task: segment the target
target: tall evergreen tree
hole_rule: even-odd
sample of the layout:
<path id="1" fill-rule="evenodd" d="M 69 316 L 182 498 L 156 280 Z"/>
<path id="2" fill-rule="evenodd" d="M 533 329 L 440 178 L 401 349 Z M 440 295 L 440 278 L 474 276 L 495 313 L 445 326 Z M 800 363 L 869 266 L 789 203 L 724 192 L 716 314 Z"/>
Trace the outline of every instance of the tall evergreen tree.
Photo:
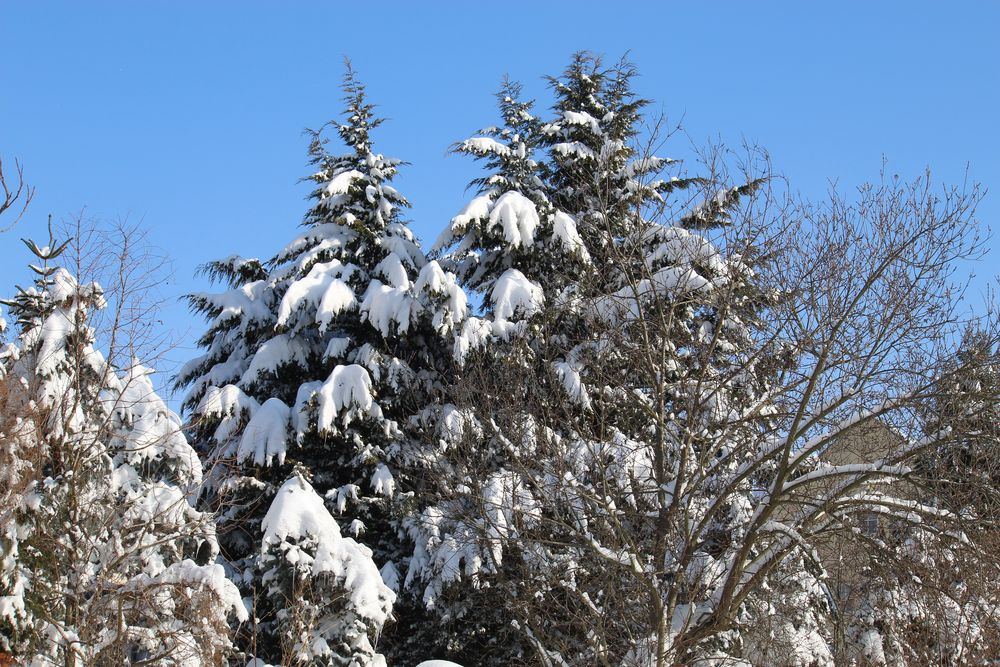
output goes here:
<path id="1" fill-rule="evenodd" d="M 409 523 L 417 549 L 407 585 L 421 592 L 437 620 L 422 632 L 439 652 L 462 662 L 502 664 L 523 659 L 530 653 L 508 605 L 522 587 L 515 576 L 497 577 L 498 569 L 510 566 L 481 552 L 471 532 L 460 538 L 462 520 L 476 521 L 482 514 L 482 491 L 511 483 L 512 470 L 523 464 L 524 451 L 518 450 L 507 424 L 490 418 L 510 411 L 530 420 L 530 407 L 549 403 L 547 383 L 527 384 L 520 380 L 526 369 L 545 369 L 550 361 L 548 339 L 560 297 L 579 274 L 590 268 L 590 260 L 573 218 L 553 205 L 538 147 L 543 140 L 541 121 L 532 114 L 532 103 L 521 100 L 519 85 L 506 80 L 497 96 L 502 125 L 481 130 L 480 135 L 456 144 L 455 151 L 483 161 L 488 174 L 473 181 L 479 192 L 450 223 L 435 245 L 444 266 L 454 271 L 465 288 L 482 298 L 482 316 L 465 319 L 454 343 L 458 378 L 469 373 L 490 378 L 490 387 L 480 386 L 475 396 L 461 394 L 456 383 L 438 415 L 432 435 L 446 452 L 421 515 Z M 471 585 L 448 587 L 463 571 Z M 476 444 L 465 436 L 475 431 Z"/>
<path id="2" fill-rule="evenodd" d="M 229 283 L 228 292 L 191 296 L 191 305 L 211 321 L 201 341 L 206 353 L 182 370 L 177 383 L 190 388 L 185 405 L 194 412 L 199 440 L 214 468 L 212 506 L 222 511 L 220 527 L 223 549 L 243 590 L 257 599 L 257 624 L 249 629 L 246 644 L 255 643 L 259 657 L 275 661 L 290 659 L 289 647 L 303 642 L 289 639 L 285 630 L 291 598 L 282 598 L 269 583 L 282 578 L 272 570 L 283 562 L 271 553 L 263 520 L 278 490 L 295 482 L 318 492 L 343 527 L 367 548 L 350 549 L 353 558 L 373 558 L 388 584 L 368 593 L 384 601 L 382 615 L 361 614 L 373 641 L 388 615 L 408 552 L 398 535 L 399 524 L 413 505 L 410 470 L 419 470 L 426 454 L 407 432 L 411 420 L 437 390 L 442 338 L 465 314 L 465 295 L 436 263 L 428 263 L 400 214 L 409 202 L 390 184 L 401 162 L 373 152 L 371 133 L 381 122 L 350 68 L 344 82 L 346 105 L 344 122 L 334 127 L 349 152 L 331 155 L 320 132 L 311 133 L 312 205 L 305 217 L 305 231 L 267 262 L 231 258 L 208 265 L 208 273 Z M 346 645 L 361 647 L 354 658 L 362 663 L 375 659 L 366 647 L 345 639 Z M 315 657 L 322 664 L 340 664 L 321 651 Z M 350 588 L 358 579 L 339 577 L 340 585 Z"/>

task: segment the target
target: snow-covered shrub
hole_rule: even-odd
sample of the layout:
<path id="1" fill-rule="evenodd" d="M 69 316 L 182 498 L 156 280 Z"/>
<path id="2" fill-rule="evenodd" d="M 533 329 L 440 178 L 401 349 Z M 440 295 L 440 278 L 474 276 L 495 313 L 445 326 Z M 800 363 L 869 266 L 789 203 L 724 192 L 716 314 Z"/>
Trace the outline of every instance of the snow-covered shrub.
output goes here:
<path id="1" fill-rule="evenodd" d="M 214 559 L 217 551 L 213 518 L 191 506 L 201 481 L 200 461 L 180 430 L 180 420 L 153 391 L 148 371 L 136 363 L 119 375 L 97 348 L 87 319 L 92 309 L 104 307 L 103 290 L 96 284 L 80 284 L 67 270 L 47 265 L 63 250 L 52 243 L 44 248 L 30 245 L 42 262 L 34 285 L 5 303 L 19 324 L 17 339 L 3 349 L 0 400 L 0 438 L 4 458 L 0 550 L 0 648 L 15 656 L 20 664 L 43 665 L 120 664 L 125 661 L 154 660 L 161 664 L 216 665 L 231 648 L 229 619 L 246 619 L 247 613 L 236 589 Z"/>

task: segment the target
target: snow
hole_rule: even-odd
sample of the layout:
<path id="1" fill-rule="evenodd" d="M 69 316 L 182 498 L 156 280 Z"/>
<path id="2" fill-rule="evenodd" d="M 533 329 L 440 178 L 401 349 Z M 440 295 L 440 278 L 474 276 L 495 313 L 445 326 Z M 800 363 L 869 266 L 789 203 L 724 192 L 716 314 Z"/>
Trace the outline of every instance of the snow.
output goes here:
<path id="1" fill-rule="evenodd" d="M 567 124 L 574 125 L 586 126 L 595 134 L 601 134 L 599 121 L 587 112 L 567 110 L 563 112 L 563 119 Z"/>
<path id="2" fill-rule="evenodd" d="M 332 260 L 328 262 L 315 264 L 303 278 L 292 282 L 285 293 L 279 305 L 277 316 L 277 325 L 286 324 L 291 313 L 305 305 L 316 306 L 322 300 L 322 306 L 317 314 L 317 322 L 328 322 L 332 316 L 352 306 L 354 302 L 354 295 L 352 290 L 338 279 L 345 269 L 344 265 L 338 260 Z"/>
<path id="3" fill-rule="evenodd" d="M 331 280 L 326 287 L 318 305 L 315 320 L 319 325 L 320 332 L 324 332 L 334 318 L 341 313 L 355 307 L 356 303 L 355 293 L 347 284 L 340 280 Z"/>
<path id="4" fill-rule="evenodd" d="M 356 232 L 350 228 L 341 224 L 333 223 L 321 223 L 310 227 L 286 246 L 276 259 L 280 261 L 287 261 L 298 257 L 292 267 L 297 270 L 304 268 L 307 262 L 313 260 L 319 252 L 329 252 L 341 250 L 351 244 L 357 236 Z"/>
<path id="5" fill-rule="evenodd" d="M 294 404 L 292 408 L 290 417 L 291 425 L 296 435 L 297 440 L 301 441 L 305 434 L 310 429 L 308 412 L 309 404 L 313 397 L 321 388 L 323 383 L 319 381 L 314 381 L 301 384 L 296 391 L 296 396 Z"/>
<path id="6" fill-rule="evenodd" d="M 492 335 L 493 327 L 492 323 L 482 318 L 470 317 L 464 321 L 462 328 L 454 343 L 454 354 L 457 364 L 462 365 L 471 351 L 481 348 Z"/>
<path id="7" fill-rule="evenodd" d="M 465 140 L 461 145 L 459 149 L 481 156 L 492 154 L 503 156 L 510 154 L 510 149 L 504 145 L 491 138 L 485 137 L 476 137 Z"/>
<path id="8" fill-rule="evenodd" d="M 399 255 L 393 252 L 391 252 L 377 264 L 374 271 L 376 275 L 381 275 L 391 286 L 405 289 L 410 286 L 410 281 L 408 272 Z"/>
<path id="9" fill-rule="evenodd" d="M 446 449 L 460 444 L 466 432 L 466 426 L 471 417 L 462 410 L 451 404 L 447 404 L 442 409 L 439 421 L 439 435 L 442 446 Z"/>
<path id="10" fill-rule="evenodd" d="M 457 663 L 445 660 L 438 660 L 428 660 L 420 663 L 415 667 L 463 667 Z"/>
<path id="11" fill-rule="evenodd" d="M 230 355 L 215 363 L 211 363 L 219 357 L 211 353 L 201 356 L 194 362 L 186 366 L 183 372 L 192 373 L 207 365 L 209 369 L 204 372 L 191 383 L 191 388 L 185 400 L 189 402 L 199 395 L 204 398 L 203 392 L 210 386 L 219 387 L 239 381 L 245 371 L 249 361 L 241 354 L 243 351 L 240 343 L 236 343 L 236 353 Z M 221 342 L 213 348 L 212 352 L 224 346 Z"/>
<path id="12" fill-rule="evenodd" d="M 643 242 L 651 247 L 651 251 L 647 253 L 647 265 L 651 267 L 662 262 L 676 264 L 700 265 L 711 271 L 721 273 L 724 269 L 724 263 L 718 250 L 711 242 L 700 235 L 680 227 L 670 226 L 652 225 L 644 234 Z"/>
<path id="13" fill-rule="evenodd" d="M 641 303 L 658 299 L 674 302 L 690 297 L 695 294 L 712 292 L 717 284 L 701 275 L 691 266 L 664 266 L 633 285 L 626 286 L 608 295 L 594 299 L 594 309 L 596 313 L 610 323 L 617 324 L 639 315 Z"/>
<path id="14" fill-rule="evenodd" d="M 346 194 L 355 180 L 367 180 L 366 175 L 359 171 L 355 170 L 348 170 L 338 173 L 336 176 L 321 187 L 322 192 L 327 198 L 335 195 Z"/>
<path id="15" fill-rule="evenodd" d="M 564 388 L 571 399 L 586 409 L 590 407 L 591 401 L 587 390 L 582 380 L 579 365 L 568 362 L 560 361 L 555 363 L 554 367 L 558 376 L 562 382 Z"/>
<path id="16" fill-rule="evenodd" d="M 271 317 L 268 301 L 271 294 L 270 287 L 266 281 L 261 280 L 248 283 L 237 288 L 218 294 L 211 294 L 201 293 L 194 295 L 196 299 L 201 299 L 215 307 L 219 311 L 214 320 L 214 324 L 218 324 L 230 319 L 240 318 L 243 326 L 250 321 L 265 321 Z"/>
<path id="17" fill-rule="evenodd" d="M 376 467 L 371 477 L 371 484 L 375 494 L 389 497 L 393 496 L 395 488 L 395 479 L 386 465 L 380 462 Z"/>
<path id="18" fill-rule="evenodd" d="M 248 614 L 238 590 L 227 577 L 223 566 L 219 564 L 199 565 L 190 559 L 186 559 L 171 565 L 155 576 L 141 575 L 129 582 L 128 588 L 137 591 L 149 590 L 170 585 L 179 585 L 207 589 L 213 592 L 216 598 L 220 600 L 225 608 L 232 611 L 240 622 L 248 620 Z"/>
<path id="19" fill-rule="evenodd" d="M 80 285 L 75 277 L 65 268 L 59 267 L 50 276 L 51 285 L 47 288 L 48 295 L 54 304 L 67 305 L 73 301 L 82 300 L 93 304 L 93 308 L 100 309 L 105 307 L 106 303 L 103 299 L 103 289 L 96 283 L 90 283 L 86 285 Z"/>
<path id="20" fill-rule="evenodd" d="M 274 460 L 279 465 L 284 463 L 287 444 L 288 428 L 290 416 L 290 408 L 278 398 L 270 398 L 257 409 L 244 429 L 237 451 L 237 462 L 241 463 L 248 459 L 258 466 L 269 466 Z"/>
<path id="21" fill-rule="evenodd" d="M 25 613 L 24 586 L 24 582 L 23 578 L 19 577 L 15 580 L 14 585 L 7 595 L 0 596 L 0 619 L 3 619 L 12 624 L 16 624 L 18 619 L 24 617 Z"/>
<path id="22" fill-rule="evenodd" d="M 575 141 L 573 142 L 564 142 L 553 145 L 553 151 L 557 154 L 564 157 L 575 157 L 579 159 L 592 159 L 596 157 L 594 151 L 584 144 Z"/>
<path id="23" fill-rule="evenodd" d="M 380 574 L 386 586 L 391 590 L 398 593 L 400 589 L 400 574 L 398 569 L 392 561 L 388 561 L 380 570 Z"/>
<path id="24" fill-rule="evenodd" d="M 238 387 L 234 385 L 227 385 L 223 387 L 209 387 L 194 413 L 202 416 L 220 418 L 220 423 L 215 432 L 214 437 L 216 441 L 221 443 L 229 438 L 239 426 L 240 420 L 244 413 L 252 415 L 260 405 L 255 400 L 248 396 Z"/>
<path id="25" fill-rule="evenodd" d="M 433 246 L 431 251 L 440 251 L 449 246 L 454 242 L 456 235 L 464 234 L 470 223 L 488 218 L 493 196 L 488 194 L 476 197 L 469 202 L 457 215 L 452 218 L 449 225 L 441 234 Z"/>
<path id="26" fill-rule="evenodd" d="M 258 406 L 257 402 L 243 393 L 241 389 L 234 385 L 227 385 L 223 387 L 210 387 L 195 411 L 198 414 L 206 416 L 224 416 L 239 411 L 253 412 Z"/>
<path id="27" fill-rule="evenodd" d="M 321 431 L 332 430 L 335 419 L 343 413 L 343 422 L 345 426 L 350 422 L 351 415 L 355 413 L 376 417 L 381 415 L 381 410 L 374 400 L 372 389 L 372 379 L 367 369 L 357 364 L 337 365 L 318 391 L 318 426 Z"/>
<path id="28" fill-rule="evenodd" d="M 283 366 L 293 363 L 304 367 L 308 361 L 309 345 L 303 340 L 287 334 L 280 334 L 262 343 L 251 359 L 249 366 L 243 373 L 239 381 L 240 385 L 246 386 L 255 382 L 262 373 L 273 372 Z"/>
<path id="29" fill-rule="evenodd" d="M 415 293 L 429 295 L 431 303 L 427 306 L 433 311 L 431 326 L 440 334 L 444 335 L 449 333 L 466 318 L 468 309 L 468 300 L 465 292 L 458 283 L 454 274 L 443 270 L 437 261 L 430 261 L 422 268 L 413 287 Z"/>
<path id="30" fill-rule="evenodd" d="M 553 217 L 553 239 L 558 241 L 568 251 L 577 255 L 587 263 L 590 263 L 590 256 L 582 238 L 578 232 L 575 220 L 569 215 L 562 211 L 556 211 Z"/>
<path id="31" fill-rule="evenodd" d="M 346 352 L 349 348 L 352 340 L 348 337 L 332 337 L 329 341 L 323 355 L 324 358 L 329 359 L 335 359 L 343 357 Z"/>
<path id="32" fill-rule="evenodd" d="M 385 233 L 379 237 L 378 243 L 381 248 L 399 258 L 403 263 L 414 269 L 419 269 L 426 261 L 426 257 L 416 241 L 411 230 L 403 223 L 393 223 L 387 226 Z"/>
<path id="33" fill-rule="evenodd" d="M 73 332 L 75 328 L 74 317 L 75 309 L 66 310 L 59 308 L 46 318 L 38 330 L 39 344 L 38 351 L 36 356 L 38 373 L 43 376 L 49 376 L 56 372 L 58 365 L 63 359 L 62 353 L 65 349 L 67 339 Z"/>
<path id="34" fill-rule="evenodd" d="M 306 562 L 310 561 L 313 576 L 326 572 L 332 573 L 342 583 L 349 595 L 352 611 L 380 626 L 388 619 L 396 594 L 386 586 L 372 559 L 371 551 L 351 538 L 342 536 L 339 526 L 311 485 L 300 476 L 296 475 L 286 481 L 278 491 L 262 523 L 264 553 L 285 544 L 284 557 L 301 559 Z M 307 538 L 315 540 L 315 553 L 311 556 L 301 552 L 291 555 L 297 548 L 293 545 Z"/>
<path id="35" fill-rule="evenodd" d="M 500 196 L 493 206 L 488 219 L 490 228 L 500 227 L 503 232 L 503 236 L 511 248 L 526 247 L 533 245 L 535 230 L 541 225 L 537 209 L 532 201 L 517 191 L 509 191 Z"/>
<path id="36" fill-rule="evenodd" d="M 450 285 L 454 283 L 454 276 L 448 276 L 437 261 L 430 261 L 422 268 L 414 285 L 414 291 L 427 291 L 434 294 L 441 294 L 446 293 Z"/>
<path id="37" fill-rule="evenodd" d="M 494 318 L 499 321 L 509 320 L 518 315 L 523 318 L 529 318 L 541 311 L 544 304 L 543 292 L 540 286 L 527 278 L 518 269 L 508 269 L 497 279 L 491 294 Z"/>
<path id="38" fill-rule="evenodd" d="M 394 323 L 399 334 L 404 334 L 408 330 L 414 309 L 414 302 L 408 289 L 404 287 L 393 287 L 383 284 L 377 280 L 373 280 L 366 291 L 361 307 L 362 319 L 368 321 L 382 336 L 388 338 L 391 334 Z"/>
<path id="39" fill-rule="evenodd" d="M 654 156 L 645 156 L 638 159 L 630 161 L 626 166 L 624 170 L 625 177 L 633 178 L 647 174 L 657 172 L 665 166 L 674 162 L 673 160 L 661 158 Z"/>

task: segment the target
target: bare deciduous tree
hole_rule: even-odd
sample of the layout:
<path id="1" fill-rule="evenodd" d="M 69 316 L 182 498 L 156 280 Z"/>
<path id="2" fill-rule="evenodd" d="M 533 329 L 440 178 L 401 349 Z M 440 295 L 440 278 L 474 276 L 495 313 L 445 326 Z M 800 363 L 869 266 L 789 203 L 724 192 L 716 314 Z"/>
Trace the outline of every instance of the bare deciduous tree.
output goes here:
<path id="1" fill-rule="evenodd" d="M 0 215 L 12 210 L 17 212 L 12 221 L 6 224 L 0 231 L 6 231 L 10 229 L 20 221 L 34 196 L 34 188 L 27 185 L 23 177 L 23 167 L 20 162 L 15 160 L 16 185 L 8 183 L 3 168 L 3 161 L 0 159 L 0 187 L 3 191 L 3 195 L 0 199 Z"/>
<path id="2" fill-rule="evenodd" d="M 832 189 L 827 203 L 797 203 L 777 191 L 765 155 L 750 150 L 731 179 L 722 152 L 710 152 L 701 205 L 658 210 L 656 222 L 638 221 L 636 236 L 607 239 L 615 262 L 580 283 L 575 301 L 552 305 L 533 322 L 532 338 L 513 336 L 508 346 L 533 345 L 536 363 L 512 364 L 524 355 L 469 355 L 457 396 L 478 427 L 465 430 L 466 444 L 453 458 L 474 470 L 452 506 L 466 508 L 453 539 L 479 542 L 493 563 L 482 583 L 516 595 L 509 609 L 541 664 L 686 664 L 708 658 L 763 664 L 828 664 L 841 657 L 879 664 L 897 654 L 909 660 L 961 661 L 969 646 L 998 635 L 995 592 L 962 583 L 997 562 L 985 542 L 970 538 L 989 509 L 943 504 L 914 470 L 929 452 L 952 451 L 980 432 L 971 426 L 1000 399 L 997 385 L 965 383 L 962 419 L 928 429 L 926 406 L 954 379 L 983 371 L 993 355 L 957 355 L 964 330 L 975 325 L 983 348 L 995 351 L 1000 335 L 994 316 L 963 309 L 963 284 L 954 280 L 961 264 L 985 252 L 974 214 L 981 190 L 934 189 L 928 176 L 909 183 L 888 175 L 849 198 Z M 919 615 L 899 606 L 896 618 L 875 619 L 829 586 L 837 547 L 846 543 L 863 552 L 868 575 L 857 571 L 852 586 L 884 585 L 886 599 L 922 607 Z M 962 567 L 933 569 L 944 559 Z M 567 317 L 581 322 L 567 336 Z"/>

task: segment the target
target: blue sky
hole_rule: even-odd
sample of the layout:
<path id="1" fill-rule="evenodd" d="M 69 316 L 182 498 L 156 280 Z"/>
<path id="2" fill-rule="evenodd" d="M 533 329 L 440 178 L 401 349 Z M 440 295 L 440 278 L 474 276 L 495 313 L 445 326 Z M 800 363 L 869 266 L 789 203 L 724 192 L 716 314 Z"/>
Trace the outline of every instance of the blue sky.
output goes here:
<path id="1" fill-rule="evenodd" d="M 413 203 L 413 228 L 427 245 L 466 200 L 466 183 L 478 173 L 474 162 L 446 153 L 449 145 L 496 121 L 493 93 L 505 72 L 520 80 L 544 107 L 548 99 L 542 76 L 559 73 L 575 50 L 590 49 L 615 59 L 627 51 L 642 73 L 636 87 L 673 121 L 682 118 L 691 141 L 756 142 L 769 150 L 776 168 L 805 196 L 821 196 L 832 180 L 846 188 L 877 177 L 884 155 L 890 172 L 913 178 L 929 166 L 938 181 L 960 183 L 967 173 L 993 190 L 978 211 L 984 224 L 996 227 L 1000 206 L 1000 2 L 630 3 L 625 11 L 608 2 L 399 3 L 267 2 L 18 2 L 0 0 L 0 157 L 21 159 L 38 194 L 25 220 L 0 238 L 0 293 L 11 294 L 15 282 L 29 281 L 20 236 L 42 237 L 49 212 L 58 220 L 82 211 L 94 219 L 141 221 L 173 261 L 174 277 L 162 290 L 170 298 L 209 287 L 194 269 L 211 258 L 235 254 L 269 256 L 294 235 L 305 208 L 305 127 L 320 125 L 340 112 L 342 58 L 349 55 L 387 121 L 376 137 L 376 150 L 410 161 L 397 183 Z M 203 327 L 178 303 L 164 312 L 164 324 L 187 336 L 169 358 L 180 362 L 195 353 L 190 341 Z M 1000 242 L 992 242 L 996 251 L 975 270 L 983 277 L 998 273 Z M 674 158 L 691 154 L 688 139 L 681 139 L 664 151 Z"/>

